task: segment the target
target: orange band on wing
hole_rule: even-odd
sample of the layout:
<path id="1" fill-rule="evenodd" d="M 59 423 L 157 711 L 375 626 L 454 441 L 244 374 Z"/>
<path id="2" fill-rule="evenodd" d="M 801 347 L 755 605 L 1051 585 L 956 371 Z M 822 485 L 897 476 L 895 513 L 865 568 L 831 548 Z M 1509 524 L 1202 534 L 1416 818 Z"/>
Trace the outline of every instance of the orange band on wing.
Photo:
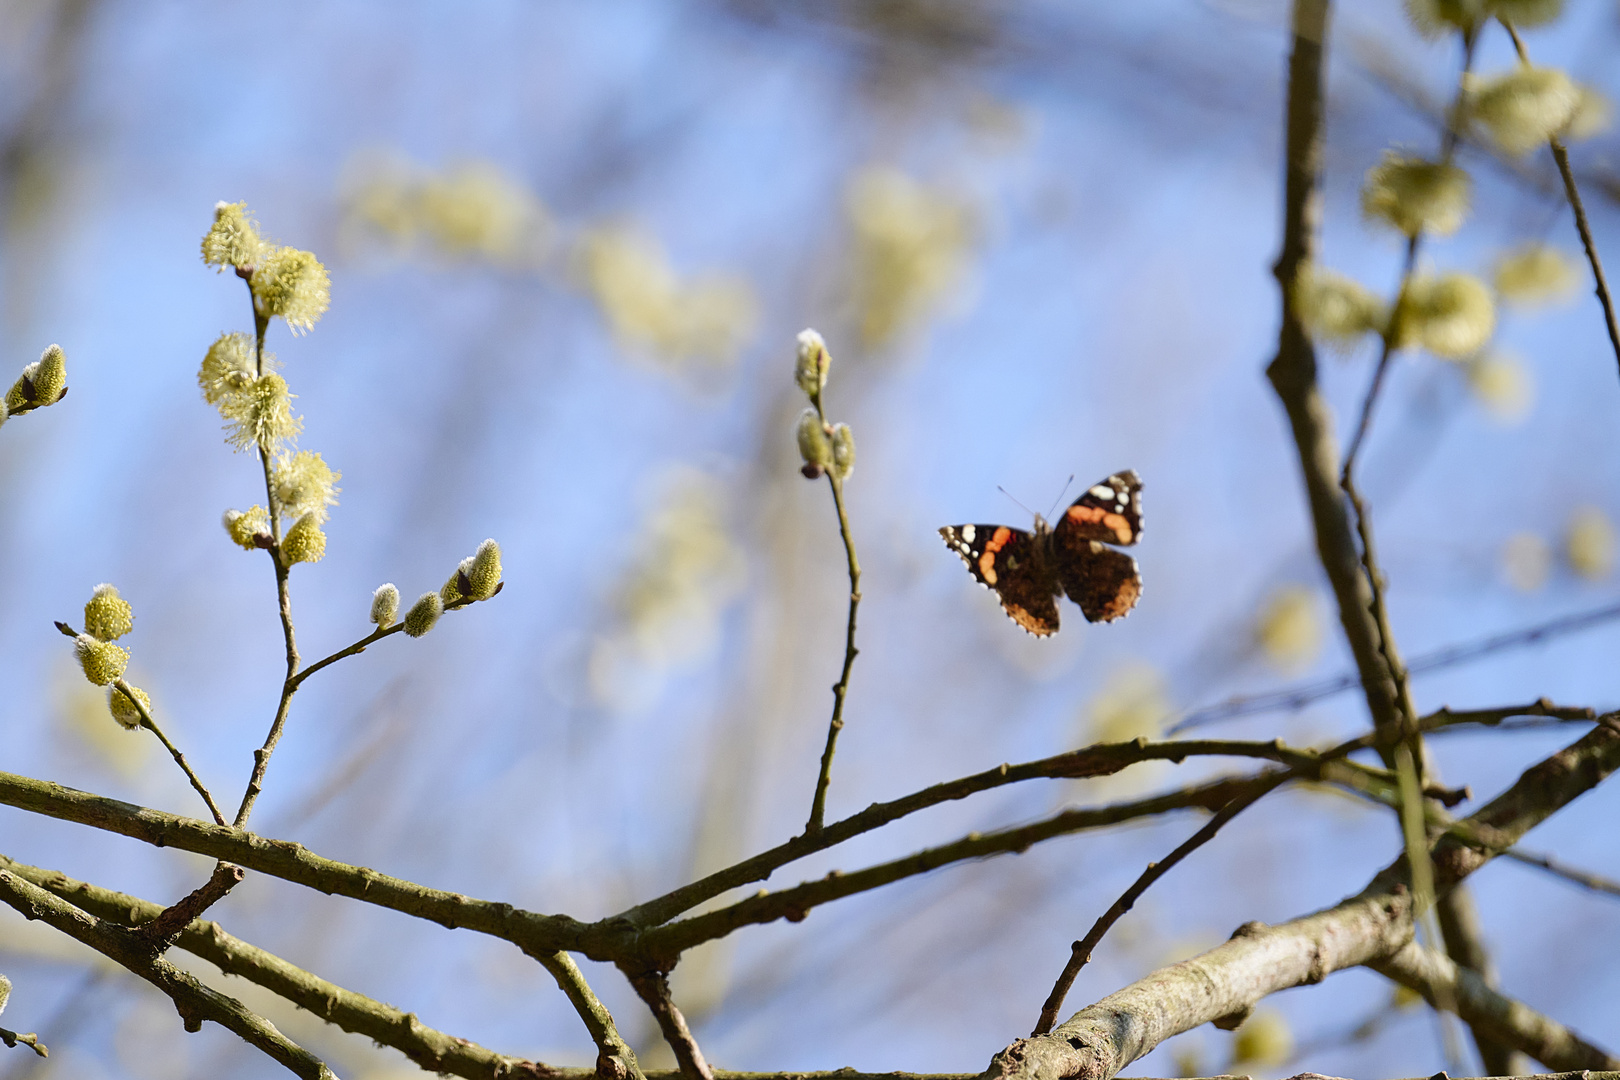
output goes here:
<path id="1" fill-rule="evenodd" d="M 1115 533 L 1119 543 L 1126 544 L 1131 542 L 1133 535 L 1132 528 L 1123 516 L 1097 508 L 1077 504 L 1068 508 L 1067 515 L 1078 523 L 1093 524 L 1100 523 Z"/>
<path id="2" fill-rule="evenodd" d="M 1006 545 L 1012 534 L 1008 527 L 998 526 L 978 559 L 978 567 L 986 582 L 991 585 L 996 585 L 997 577 L 994 567 L 996 554 Z"/>

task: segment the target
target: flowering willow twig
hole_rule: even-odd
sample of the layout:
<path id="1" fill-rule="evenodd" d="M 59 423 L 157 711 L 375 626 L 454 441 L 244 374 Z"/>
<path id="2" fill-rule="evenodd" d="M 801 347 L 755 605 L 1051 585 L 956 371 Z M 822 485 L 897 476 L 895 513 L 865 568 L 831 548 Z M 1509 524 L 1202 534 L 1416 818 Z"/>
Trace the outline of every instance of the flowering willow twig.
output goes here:
<path id="1" fill-rule="evenodd" d="M 855 645 L 861 574 L 842 488 L 854 465 L 854 440 L 847 425 L 832 426 L 825 415 L 823 396 L 831 360 L 821 336 L 811 329 L 799 334 L 796 380 L 814 407 L 801 416 L 798 428 L 799 447 L 805 458 L 804 475 L 811 479 L 824 472 L 830 485 L 845 551 L 849 584 L 849 600 L 844 661 L 839 679 L 833 686 L 834 703 L 810 813 L 804 831 L 807 836 L 819 832 L 824 825 L 826 800 L 837 741 L 844 724 L 843 714 L 852 667 L 859 650 Z"/>

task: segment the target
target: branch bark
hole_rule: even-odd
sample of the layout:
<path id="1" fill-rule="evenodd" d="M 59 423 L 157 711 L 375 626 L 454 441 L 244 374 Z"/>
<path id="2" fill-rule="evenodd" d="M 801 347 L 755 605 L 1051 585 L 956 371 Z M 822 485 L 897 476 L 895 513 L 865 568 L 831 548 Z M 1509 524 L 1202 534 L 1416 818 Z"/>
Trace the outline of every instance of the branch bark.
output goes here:
<path id="1" fill-rule="evenodd" d="M 225 974 L 245 978 L 338 1027 L 392 1047 L 426 1070 L 478 1080 L 552 1080 L 563 1072 L 543 1064 L 498 1054 L 477 1044 L 424 1025 L 413 1015 L 336 985 L 226 932 L 215 922 L 197 919 L 182 927 L 173 944 L 215 965 Z M 159 904 L 74 879 L 62 873 L 25 864 L 0 855 L 0 869 L 11 873 L 104 920 L 132 927 L 149 927 L 165 911 Z"/>
<path id="2" fill-rule="evenodd" d="M 1279 990 L 1318 982 L 1336 970 L 1385 961 L 1397 955 L 1412 939 L 1414 925 L 1409 873 L 1404 855 L 1375 877 L 1365 890 L 1333 907 L 1272 928 L 1259 923 L 1244 924 L 1227 943 L 1198 957 L 1164 968 L 1080 1011 L 1049 1034 L 1014 1042 L 994 1058 L 984 1080 L 1108 1080 L 1168 1037 L 1207 1023 L 1242 1015 L 1264 997 Z M 1444 832 L 1431 850 L 1437 892 L 1449 890 L 1546 818 L 1620 768 L 1620 733 L 1609 720 L 1570 746 L 1528 769 L 1516 783 L 1482 809 Z M 1527 1027 L 1509 1045 L 1533 1053 Z"/>
<path id="3" fill-rule="evenodd" d="M 149 944 L 130 931 L 99 919 L 11 872 L 0 869 L 0 899 L 30 920 L 40 920 L 108 957 L 160 989 L 172 1000 L 188 1032 L 199 1030 L 204 1021 L 212 1021 L 229 1029 L 304 1080 L 337 1080 L 336 1076 L 321 1060 L 285 1037 L 273 1024 L 249 1010 L 239 1002 L 209 987 L 154 954 Z"/>

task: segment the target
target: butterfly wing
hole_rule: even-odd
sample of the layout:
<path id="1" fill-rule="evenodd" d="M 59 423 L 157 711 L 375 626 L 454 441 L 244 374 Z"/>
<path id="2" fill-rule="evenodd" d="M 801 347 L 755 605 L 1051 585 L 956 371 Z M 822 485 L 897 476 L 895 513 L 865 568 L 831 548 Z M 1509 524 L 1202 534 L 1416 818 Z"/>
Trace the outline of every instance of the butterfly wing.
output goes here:
<path id="1" fill-rule="evenodd" d="M 1054 554 L 1058 578 L 1069 597 L 1080 606 L 1086 619 L 1091 622 L 1110 622 L 1122 617 L 1132 609 L 1141 595 L 1142 583 L 1138 566 L 1132 557 L 1096 541 L 1078 540 L 1069 545 L 1054 544 Z"/>
<path id="2" fill-rule="evenodd" d="M 1026 531 L 995 524 L 965 524 L 942 527 L 940 533 L 949 548 L 960 555 L 979 584 L 995 591 L 1010 618 L 1031 634 L 1044 637 L 1056 632 L 1060 626 L 1056 599 L 1059 587 L 1037 557 L 1035 536 Z"/>
<path id="3" fill-rule="evenodd" d="M 1097 541 L 1124 546 L 1134 545 L 1141 536 L 1141 482 L 1135 471 L 1128 470 L 1112 475 L 1092 486 L 1077 499 L 1057 522 L 1054 531 L 1058 547 L 1079 550 L 1085 547 L 1077 541 Z"/>

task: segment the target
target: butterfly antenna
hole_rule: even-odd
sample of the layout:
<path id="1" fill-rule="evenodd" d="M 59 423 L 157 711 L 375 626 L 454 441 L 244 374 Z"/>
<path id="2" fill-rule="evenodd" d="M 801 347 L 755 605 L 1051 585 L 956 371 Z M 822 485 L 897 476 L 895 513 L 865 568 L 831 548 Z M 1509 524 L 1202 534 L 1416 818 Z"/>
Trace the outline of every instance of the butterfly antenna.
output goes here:
<path id="1" fill-rule="evenodd" d="M 1071 474 L 1062 490 L 1049 511 L 1047 518 L 1051 518 L 1072 485 L 1075 478 L 1075 474 Z"/>
<path id="2" fill-rule="evenodd" d="M 1012 501 L 1021 509 L 1032 516 L 1039 516 L 1024 504 L 1011 495 L 1005 488 L 998 484 L 996 489 Z"/>

